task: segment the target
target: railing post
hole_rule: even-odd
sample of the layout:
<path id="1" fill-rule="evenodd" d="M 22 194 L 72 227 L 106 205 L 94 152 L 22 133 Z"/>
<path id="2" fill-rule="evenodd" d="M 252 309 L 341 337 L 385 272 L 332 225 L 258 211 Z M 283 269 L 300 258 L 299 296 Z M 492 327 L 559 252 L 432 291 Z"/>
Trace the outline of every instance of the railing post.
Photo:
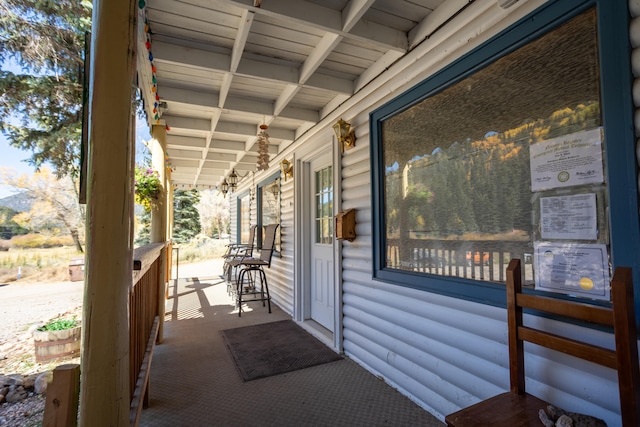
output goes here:
<path id="1" fill-rule="evenodd" d="M 76 364 L 65 364 L 56 367 L 53 372 L 53 381 L 48 387 L 46 393 L 46 398 L 43 421 L 43 427 L 55 427 L 59 426 L 74 427 L 78 425 L 78 408 L 80 388 L 80 365 Z"/>
<path id="2" fill-rule="evenodd" d="M 159 321 L 157 339 L 156 343 L 161 344 L 163 340 L 163 328 L 165 312 L 166 296 L 166 285 L 167 279 L 166 275 L 167 267 L 166 269 L 167 255 L 167 245 L 162 250 L 158 262 L 158 298 L 157 302 L 158 306 L 157 312 Z"/>

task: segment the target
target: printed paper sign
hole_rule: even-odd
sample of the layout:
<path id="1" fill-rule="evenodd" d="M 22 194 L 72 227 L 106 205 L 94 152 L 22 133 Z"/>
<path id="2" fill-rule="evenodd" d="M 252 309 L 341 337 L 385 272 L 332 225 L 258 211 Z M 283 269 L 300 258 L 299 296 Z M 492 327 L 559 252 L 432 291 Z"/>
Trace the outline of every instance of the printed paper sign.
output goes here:
<path id="1" fill-rule="evenodd" d="M 605 244 L 587 244 L 534 242 L 535 282 L 536 289 L 596 299 L 610 300 L 610 285 L 607 250 Z"/>
<path id="2" fill-rule="evenodd" d="M 531 184 L 532 192 L 555 188 L 598 183 L 603 183 L 602 142 L 601 127 L 531 144 L 530 148 Z"/>
<path id="3" fill-rule="evenodd" d="M 588 240 L 597 240 L 597 225 L 596 196 L 593 192 L 588 194 L 580 194 L 568 196 L 546 197 L 540 199 L 540 207 L 541 235 L 543 239 Z"/>

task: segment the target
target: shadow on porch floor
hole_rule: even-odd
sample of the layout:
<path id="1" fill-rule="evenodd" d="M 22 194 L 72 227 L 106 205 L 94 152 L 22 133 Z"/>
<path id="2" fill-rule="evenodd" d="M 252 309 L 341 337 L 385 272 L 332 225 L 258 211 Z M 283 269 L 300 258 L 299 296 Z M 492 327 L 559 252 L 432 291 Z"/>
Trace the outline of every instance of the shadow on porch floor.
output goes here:
<path id="1" fill-rule="evenodd" d="M 218 264 L 213 263 L 214 269 L 194 277 L 171 282 L 164 328 L 164 342 L 156 347 L 153 358 L 150 381 L 150 406 L 142 412 L 141 426 L 401 426 L 444 426 L 438 420 L 348 358 L 335 362 L 247 382 L 242 381 L 222 340 L 220 331 L 225 329 L 282 320 L 291 318 L 274 304 L 272 315 L 258 302 L 249 303 L 239 318 L 226 289 L 226 284 L 217 277 Z"/>

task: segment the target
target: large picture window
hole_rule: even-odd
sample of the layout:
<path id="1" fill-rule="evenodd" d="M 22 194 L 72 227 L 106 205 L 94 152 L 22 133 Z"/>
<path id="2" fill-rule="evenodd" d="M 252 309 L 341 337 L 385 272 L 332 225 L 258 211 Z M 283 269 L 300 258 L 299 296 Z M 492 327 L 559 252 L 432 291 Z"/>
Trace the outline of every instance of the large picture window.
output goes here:
<path id="1" fill-rule="evenodd" d="M 607 156 L 608 142 L 603 113 L 599 43 L 598 9 L 583 1 L 582 10 L 576 9 L 571 18 L 558 21 L 542 34 L 532 38 L 512 28 L 511 42 L 505 34 L 427 81 L 372 113 L 371 121 L 374 150 L 374 222 L 379 234 L 374 246 L 375 277 L 424 288 L 426 277 L 442 277 L 434 281 L 442 292 L 470 296 L 464 288 L 451 288 L 451 279 L 460 283 L 486 283 L 485 288 L 503 282 L 507 264 L 513 257 L 522 259 L 525 283 L 530 286 L 554 285 L 548 277 L 541 279 L 548 258 L 539 255 L 562 252 L 565 258 L 593 249 L 601 270 L 608 275 L 611 250 Z M 605 299 L 589 289 L 584 295 L 562 288 L 563 293 Z M 562 284 L 567 281 L 575 264 L 563 273 Z M 543 18 L 554 23 L 547 10 Z M 515 45 L 513 40 L 530 40 Z M 533 30 L 529 21 L 524 27 Z"/>

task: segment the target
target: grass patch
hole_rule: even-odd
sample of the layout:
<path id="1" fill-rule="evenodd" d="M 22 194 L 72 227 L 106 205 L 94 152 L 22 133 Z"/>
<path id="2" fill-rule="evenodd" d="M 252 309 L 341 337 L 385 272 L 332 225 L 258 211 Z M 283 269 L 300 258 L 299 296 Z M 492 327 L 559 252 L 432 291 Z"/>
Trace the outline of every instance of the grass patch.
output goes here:
<path id="1" fill-rule="evenodd" d="M 178 247 L 179 259 L 180 264 L 199 262 L 221 257 L 226 251 L 229 241 L 225 239 L 213 239 L 203 236 L 198 236 L 190 242 L 185 244 L 174 245 L 174 248 Z M 176 254 L 176 251 L 174 251 L 174 258 Z M 173 262 L 175 263 L 175 257 Z"/>
<path id="2" fill-rule="evenodd" d="M 71 259 L 75 257 L 82 256 L 73 246 L 64 246 L 66 247 L 23 249 L 12 248 L 7 251 L 0 251 L 0 283 L 12 282 L 18 280 L 28 282 L 38 281 L 42 282 L 65 281 L 69 280 L 68 267 Z"/>
<path id="3" fill-rule="evenodd" d="M 11 248 L 7 251 L 0 251 L 0 283 L 18 282 L 54 282 L 70 280 L 69 273 L 69 266 L 71 259 L 82 256 L 72 245 L 63 247 L 26 249 Z M 213 239 L 203 236 L 198 236 L 190 242 L 185 244 L 173 244 L 179 248 L 179 263 L 184 264 L 204 261 L 217 258 L 224 254 L 229 241 L 225 239 Z M 175 264 L 176 250 L 173 254 L 173 263 Z"/>

